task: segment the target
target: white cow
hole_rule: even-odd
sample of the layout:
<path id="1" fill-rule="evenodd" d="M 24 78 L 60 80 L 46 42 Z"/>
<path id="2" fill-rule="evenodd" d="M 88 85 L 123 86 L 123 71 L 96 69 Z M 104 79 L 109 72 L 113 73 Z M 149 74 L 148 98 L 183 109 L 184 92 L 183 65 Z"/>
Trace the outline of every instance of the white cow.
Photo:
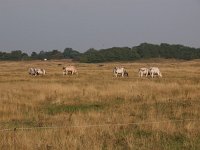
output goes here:
<path id="1" fill-rule="evenodd" d="M 35 71 L 37 75 L 45 75 L 46 73 L 46 71 L 44 69 L 36 68 L 35 67 Z"/>
<path id="2" fill-rule="evenodd" d="M 37 68 L 29 68 L 29 74 L 32 75 L 36 76 L 37 75 L 45 75 L 46 73 L 47 72 L 43 69 Z"/>
<path id="3" fill-rule="evenodd" d="M 36 76 L 37 75 L 35 69 L 36 68 L 29 68 L 28 74 L 29 73 L 31 75 L 35 75 Z"/>
<path id="4" fill-rule="evenodd" d="M 149 73 L 149 69 L 147 68 L 139 68 L 138 73 L 139 73 L 139 77 L 143 77 L 144 74 L 146 77 L 151 73 Z"/>
<path id="5" fill-rule="evenodd" d="M 162 77 L 162 75 L 158 67 L 152 67 L 148 69 L 150 70 L 149 71 L 152 78 L 156 75 L 159 77 Z"/>
<path id="6" fill-rule="evenodd" d="M 121 67 L 123 68 L 118 67 L 114 67 L 113 71 L 113 75 L 116 77 L 118 77 L 118 75 L 121 75 L 123 78 L 125 74 L 128 74 L 126 70 L 124 69 L 126 68 Z"/>
<path id="7" fill-rule="evenodd" d="M 78 75 L 77 69 L 73 66 L 70 65 L 66 67 L 63 67 L 63 75 L 68 75 L 70 73 L 73 75 L 74 74 Z"/>

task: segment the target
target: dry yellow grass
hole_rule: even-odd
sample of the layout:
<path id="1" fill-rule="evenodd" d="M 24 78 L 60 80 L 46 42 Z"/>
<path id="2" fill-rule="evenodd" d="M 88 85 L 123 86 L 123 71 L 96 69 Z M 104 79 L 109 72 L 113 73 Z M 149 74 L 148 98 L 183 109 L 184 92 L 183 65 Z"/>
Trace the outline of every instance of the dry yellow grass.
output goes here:
<path id="1" fill-rule="evenodd" d="M 10 128 L 13 131 L 0 131 L 0 149 L 103 149 L 198 149 L 200 146 L 200 129 L 198 120 L 200 115 L 200 60 L 191 61 L 161 60 L 154 61 L 150 60 L 144 61 L 120 63 L 85 64 L 81 63 L 74 63 L 61 60 L 63 61 L 36 61 L 14 62 L 0 62 L 0 129 Z M 161 70 L 163 77 L 162 79 L 156 78 L 138 78 L 138 67 L 158 66 Z M 114 78 L 112 75 L 112 68 L 119 65 L 125 66 L 129 73 L 129 78 Z M 73 63 L 77 68 L 79 72 L 79 76 L 62 76 L 62 66 Z M 38 67 L 46 69 L 47 75 L 43 76 L 28 76 L 28 67 Z M 132 123 L 136 123 L 140 122 L 145 124 L 121 125 L 105 125 L 105 124 L 126 123 Z M 65 128 L 44 129 L 37 127 L 69 127 Z M 197 121 L 170 121 L 173 120 L 181 120 L 183 119 L 194 119 Z M 106 126 L 83 127 L 88 125 L 104 125 Z M 17 128 L 33 128 L 29 130 L 22 130 Z M 152 123 L 160 121 L 160 123 Z"/>

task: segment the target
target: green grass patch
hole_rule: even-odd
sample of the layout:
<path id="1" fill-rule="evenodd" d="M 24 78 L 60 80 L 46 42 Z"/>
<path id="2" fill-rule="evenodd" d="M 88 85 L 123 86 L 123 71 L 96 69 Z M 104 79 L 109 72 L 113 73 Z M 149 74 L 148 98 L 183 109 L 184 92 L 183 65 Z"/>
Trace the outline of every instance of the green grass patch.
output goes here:
<path id="1" fill-rule="evenodd" d="M 136 137 L 134 138 L 139 138 L 143 139 L 144 138 L 148 138 L 152 136 L 153 134 L 153 132 L 149 130 L 145 130 L 141 129 L 137 126 L 129 126 L 129 127 L 121 129 L 117 134 L 117 137 L 124 137 L 130 135 Z"/>
<path id="2" fill-rule="evenodd" d="M 5 127 L 12 128 L 27 127 L 32 127 L 37 126 L 37 122 L 33 120 L 28 119 L 22 120 L 12 119 L 11 121 L 7 122 L 0 122 L 0 126 L 4 126 L 5 129 Z"/>
<path id="3" fill-rule="evenodd" d="M 168 100 L 170 101 L 162 102 L 158 102 L 156 101 L 153 105 L 152 103 L 153 109 L 157 110 L 156 111 L 158 117 L 159 115 L 168 117 L 169 119 L 180 119 L 180 118 L 176 118 L 178 117 L 176 115 L 178 110 L 182 110 L 182 116 L 183 117 L 190 117 L 194 116 L 192 117 L 196 116 L 194 114 L 193 116 L 191 112 L 189 115 L 185 113 L 188 113 L 186 109 L 190 108 L 195 105 L 196 105 L 195 101 L 189 100 L 180 100 L 176 101 Z M 179 117 L 182 117 L 180 115 Z"/>
<path id="4" fill-rule="evenodd" d="M 53 115 L 64 112 L 70 112 L 68 113 L 75 112 L 84 112 L 93 110 L 97 111 L 102 109 L 106 106 L 103 104 L 81 104 L 67 105 L 61 104 L 63 105 L 59 104 L 60 105 L 56 104 L 50 104 L 52 105 L 45 106 L 45 113 L 46 111 L 49 115 Z"/>
<path id="5" fill-rule="evenodd" d="M 168 133 L 161 133 L 159 134 L 160 138 L 160 142 L 159 140 L 160 143 L 162 148 L 165 149 L 170 150 L 185 149 L 190 149 L 191 147 L 191 143 L 189 142 L 189 138 L 185 135 L 181 133 L 178 132 L 171 135 L 166 134 Z"/>
<path id="6" fill-rule="evenodd" d="M 159 149 L 170 150 L 189 149 L 197 149 L 197 148 L 200 144 L 199 145 L 200 137 L 198 133 L 197 137 L 191 137 L 188 135 L 180 132 L 176 132 L 172 134 L 169 134 L 165 132 L 159 132 L 161 131 L 156 132 L 151 130 L 139 128 L 135 126 L 132 127 L 130 126 L 126 128 L 123 128 L 117 132 L 116 133 L 116 144 L 115 142 L 116 147 L 123 147 L 123 149 L 127 149 L 127 144 L 125 139 L 128 139 L 133 138 L 134 140 L 134 142 L 129 144 L 136 149 Z M 148 143 L 150 142 L 148 141 L 154 141 L 152 142 Z"/>

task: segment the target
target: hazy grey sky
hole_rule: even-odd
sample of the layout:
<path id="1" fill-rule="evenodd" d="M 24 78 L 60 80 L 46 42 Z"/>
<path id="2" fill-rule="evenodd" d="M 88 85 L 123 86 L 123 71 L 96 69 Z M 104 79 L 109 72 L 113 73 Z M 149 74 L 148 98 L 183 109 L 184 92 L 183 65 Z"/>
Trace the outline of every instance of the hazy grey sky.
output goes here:
<path id="1" fill-rule="evenodd" d="M 175 44 L 182 44 L 187 46 L 200 47 L 200 0 L 0 0 L 0 51 L 7 51 L 20 49 L 26 52 L 38 51 L 42 50 L 49 51 L 55 49 L 64 50 L 67 46 L 82 52 L 90 48 L 94 48 L 98 49 L 103 48 L 107 48 L 115 46 L 136 46 L 144 42 L 156 44 L 164 43 Z"/>

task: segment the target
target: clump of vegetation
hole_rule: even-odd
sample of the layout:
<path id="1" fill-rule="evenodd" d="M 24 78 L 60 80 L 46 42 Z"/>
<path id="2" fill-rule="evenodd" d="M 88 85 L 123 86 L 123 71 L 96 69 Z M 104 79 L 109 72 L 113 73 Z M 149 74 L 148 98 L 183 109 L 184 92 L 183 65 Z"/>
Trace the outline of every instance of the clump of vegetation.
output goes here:
<path id="1" fill-rule="evenodd" d="M 92 110 L 97 111 L 103 109 L 104 105 L 102 104 L 82 104 L 68 105 L 58 104 L 60 105 L 56 104 L 53 104 L 45 106 L 45 109 L 48 114 L 52 115 L 64 112 L 70 113 L 75 112 L 84 112 Z"/>
<path id="2" fill-rule="evenodd" d="M 168 59 L 170 58 L 187 60 L 198 59 L 200 58 L 200 48 L 194 48 L 176 44 L 171 45 L 166 43 L 162 43 L 159 45 L 155 44 L 143 43 L 138 46 L 135 46 L 131 48 L 129 47 L 115 47 L 104 49 L 97 50 L 93 48 L 90 49 L 83 53 L 81 53 L 78 51 L 71 48 L 65 48 L 63 52 L 62 52 L 58 50 L 47 51 L 33 52 L 29 57 L 28 54 L 24 53 L 20 50 L 16 50 L 11 52 L 11 53 L 4 52 L 0 52 L 0 60 L 28 60 L 59 59 L 71 59 L 77 61 L 88 63 L 110 62 L 117 61 L 126 61 L 143 59 L 156 58 L 164 58 Z"/>

